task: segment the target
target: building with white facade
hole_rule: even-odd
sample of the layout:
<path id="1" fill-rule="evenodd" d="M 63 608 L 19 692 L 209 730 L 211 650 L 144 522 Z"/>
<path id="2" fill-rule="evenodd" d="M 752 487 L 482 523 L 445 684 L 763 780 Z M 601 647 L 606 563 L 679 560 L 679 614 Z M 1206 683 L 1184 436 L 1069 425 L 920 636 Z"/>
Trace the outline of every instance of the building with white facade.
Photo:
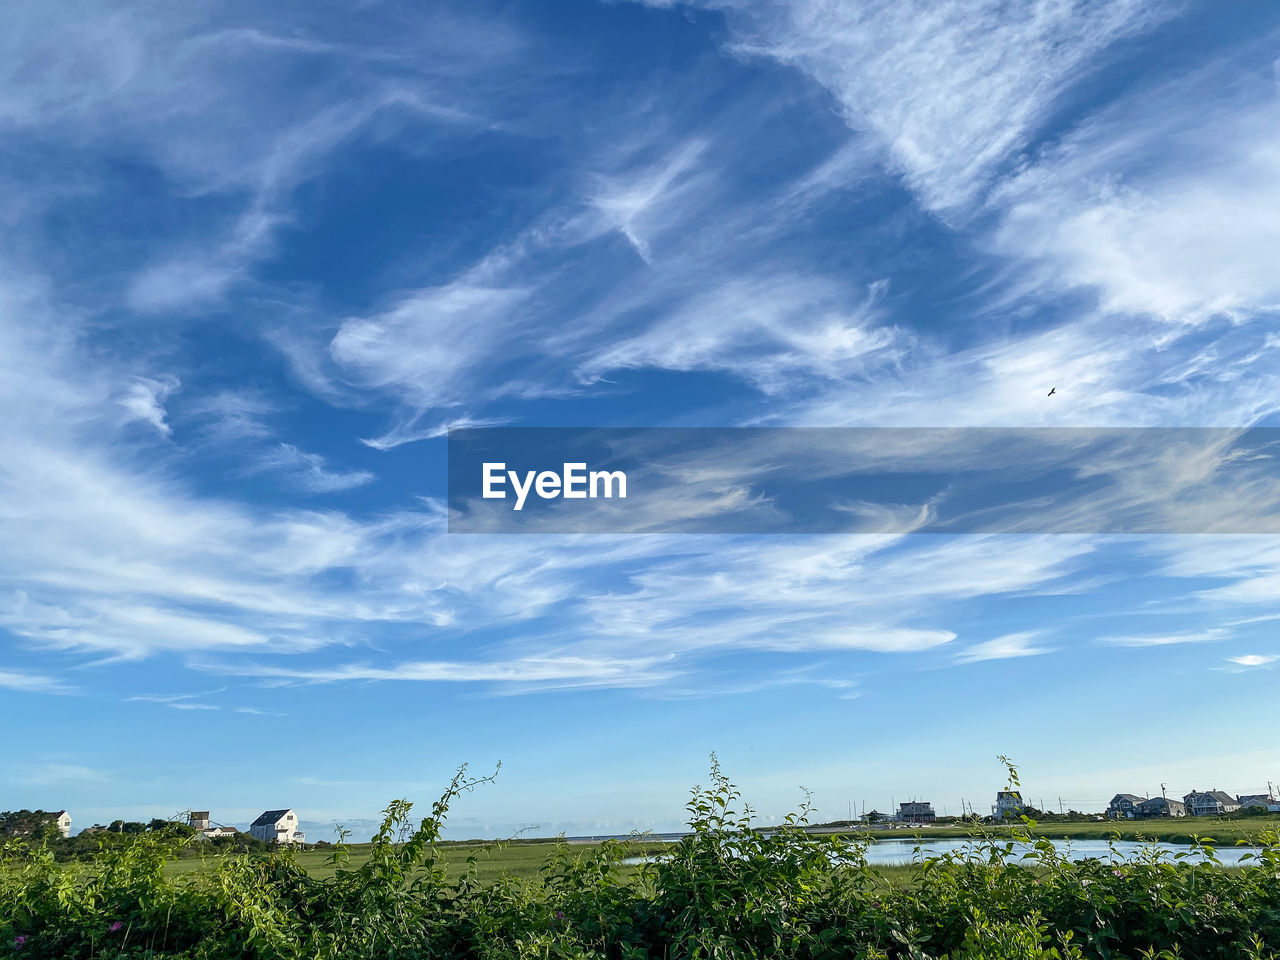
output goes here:
<path id="1" fill-rule="evenodd" d="M 269 842 L 284 843 L 305 843 L 305 834 L 298 829 L 299 823 L 294 811 L 290 809 L 267 810 L 251 824 L 249 833 L 255 838 Z"/>

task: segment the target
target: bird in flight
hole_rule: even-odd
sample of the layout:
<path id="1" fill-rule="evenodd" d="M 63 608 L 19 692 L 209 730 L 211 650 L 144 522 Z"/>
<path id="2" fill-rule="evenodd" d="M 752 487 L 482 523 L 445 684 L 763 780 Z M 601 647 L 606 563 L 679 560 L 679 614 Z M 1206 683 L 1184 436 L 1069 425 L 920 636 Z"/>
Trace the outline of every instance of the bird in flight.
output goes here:
<path id="1" fill-rule="evenodd" d="M 1047 396 L 1051 397 L 1051 396 L 1055 395 L 1056 391 L 1056 387 L 1052 387 Z"/>

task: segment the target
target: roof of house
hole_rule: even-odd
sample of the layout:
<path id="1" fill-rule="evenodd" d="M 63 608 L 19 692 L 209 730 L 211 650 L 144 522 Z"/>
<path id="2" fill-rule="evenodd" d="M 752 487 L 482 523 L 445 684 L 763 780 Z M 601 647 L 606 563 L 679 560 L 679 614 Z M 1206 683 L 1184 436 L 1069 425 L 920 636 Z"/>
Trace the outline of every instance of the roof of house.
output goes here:
<path id="1" fill-rule="evenodd" d="M 1240 795 L 1237 800 L 1242 804 L 1247 802 L 1260 803 L 1274 803 L 1278 802 L 1276 798 L 1268 794 L 1256 794 L 1252 795 Z"/>
<path id="2" fill-rule="evenodd" d="M 1172 798 L 1158 797 L 1153 797 L 1140 801 L 1139 806 L 1154 806 L 1173 805 L 1184 806 L 1183 801 Z"/>
<path id="3" fill-rule="evenodd" d="M 1197 797 L 1208 797 L 1217 802 L 1234 805 L 1237 804 L 1236 798 L 1225 792 L 1220 790 L 1193 791 L 1184 797 L 1190 802 L 1190 798 Z"/>
<path id="4" fill-rule="evenodd" d="M 1121 793 L 1114 796 L 1111 802 L 1113 804 L 1121 800 L 1128 800 L 1132 802 L 1141 802 L 1145 799 L 1140 796 L 1126 793 Z"/>
<path id="5" fill-rule="evenodd" d="M 1002 791 L 1004 790 L 998 792 L 997 797 L 998 799 L 1003 798 L 1010 798 L 1020 800 L 1022 799 L 1021 795 L 1019 791 Z"/>
<path id="6" fill-rule="evenodd" d="M 250 826 L 267 826 L 274 825 L 287 814 L 292 811 L 288 808 L 274 810 L 269 810 L 260 815 Z"/>

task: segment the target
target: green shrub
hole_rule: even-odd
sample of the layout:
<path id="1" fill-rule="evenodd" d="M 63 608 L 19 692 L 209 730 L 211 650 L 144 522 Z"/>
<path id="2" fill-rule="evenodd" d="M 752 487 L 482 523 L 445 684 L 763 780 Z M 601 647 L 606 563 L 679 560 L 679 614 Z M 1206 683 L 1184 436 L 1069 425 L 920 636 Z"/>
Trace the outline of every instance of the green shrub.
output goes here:
<path id="1" fill-rule="evenodd" d="M 247 853 L 208 850 L 205 869 L 169 876 L 164 866 L 199 843 L 181 831 L 157 830 L 100 837 L 88 863 L 58 863 L 49 837 L 19 836 L 0 848 L 0 957 L 29 959 L 124 958 L 183 960 L 341 960 L 348 958 L 556 958 L 734 960 L 738 958 L 968 960 L 1075 960 L 1079 958 L 1244 958 L 1276 960 L 1280 936 L 1280 836 L 1260 836 L 1261 853 L 1240 867 L 1223 867 L 1208 841 L 1199 846 L 1204 859 L 1150 849 L 1131 862 L 1074 861 L 1034 833 L 1035 822 L 1026 817 L 1013 837 L 978 836 L 967 850 L 917 859 L 908 884 L 892 883 L 866 863 L 866 841 L 807 833 L 808 802 L 775 829 L 753 829 L 751 812 L 713 758 L 709 787 L 695 789 L 687 806 L 691 832 L 635 872 L 623 864 L 640 847 L 613 841 L 584 852 L 560 843 L 533 880 L 480 881 L 475 853 L 462 871 L 447 869 L 440 837 L 451 803 L 489 778 L 469 779 L 462 768 L 426 817 L 414 824 L 407 800 L 389 805 L 367 861 L 352 867 L 345 838 L 328 848 L 333 876 L 310 877 L 289 848 Z"/>

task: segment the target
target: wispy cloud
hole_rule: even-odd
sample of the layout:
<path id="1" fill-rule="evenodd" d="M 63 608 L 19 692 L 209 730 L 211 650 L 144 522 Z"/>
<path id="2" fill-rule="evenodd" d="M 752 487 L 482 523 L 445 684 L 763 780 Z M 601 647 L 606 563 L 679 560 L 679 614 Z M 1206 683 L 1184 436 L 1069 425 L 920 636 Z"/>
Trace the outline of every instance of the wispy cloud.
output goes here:
<path id="1" fill-rule="evenodd" d="M 69 693 L 74 689 L 57 678 L 45 675 L 9 669 L 0 669 L 0 687 L 11 690 L 22 692 L 60 694 Z"/>
<path id="2" fill-rule="evenodd" d="M 1041 655 L 1054 652 L 1054 648 L 1037 644 L 1042 634 L 1032 631 L 1003 635 L 968 647 L 958 652 L 955 659 L 960 663 L 970 663 L 991 660 L 998 660 Z"/>
<path id="3" fill-rule="evenodd" d="M 766 55 L 803 70 L 832 92 L 850 125 L 876 138 L 927 205 L 944 211 L 970 202 L 987 186 L 995 170 L 1025 144 L 1065 90 L 1097 63 L 1097 55 L 1119 38 L 1143 29 L 1167 14 L 1133 0 L 1113 4 L 1083 0 L 1029 3 L 1015 9 L 994 0 L 939 5 L 920 2 L 874 2 L 846 5 L 819 0 L 709 5 L 724 8 L 736 35 L 731 48 L 743 54 Z"/>
<path id="4" fill-rule="evenodd" d="M 199 699 L 224 692 L 228 688 L 222 687 L 215 690 L 195 693 L 177 694 L 138 694 L 126 698 L 126 702 L 145 702 L 161 704 L 171 709 L 187 711 L 216 711 L 221 709 L 218 705 L 199 702 Z"/>
<path id="5" fill-rule="evenodd" d="M 1220 642 L 1230 638 L 1231 632 L 1224 628 L 1214 628 L 1208 630 L 1193 632 L 1102 637 L 1099 642 L 1112 645 L 1134 647 L 1155 647 L 1160 646 Z"/>
<path id="6" fill-rule="evenodd" d="M 14 775 L 10 777 L 11 782 L 27 786 L 39 787 L 64 785 L 79 782 L 98 783 L 108 780 L 105 772 L 83 765 L 59 762 L 44 762 L 32 764 L 21 764 L 16 767 Z"/>
<path id="7" fill-rule="evenodd" d="M 311 493 L 328 493 L 345 491 L 366 485 L 375 479 L 374 473 L 366 470 L 337 471 L 328 469 L 324 458 L 318 454 L 308 453 L 289 443 L 280 443 L 257 462 L 258 469 L 279 472 L 287 476 L 302 489 Z"/>
<path id="8" fill-rule="evenodd" d="M 515 337 L 514 314 L 527 292 L 519 289 L 492 285 L 479 276 L 490 269 L 483 265 L 467 276 L 443 287 L 421 290 L 376 316 L 347 319 L 334 336 L 328 351 L 347 377 L 365 389 L 394 391 L 402 396 L 408 410 L 403 421 L 383 437 L 366 440 L 371 446 L 386 448 L 424 435 L 419 417 L 437 407 L 457 407 L 468 376 L 478 364 L 489 362 L 493 342 Z"/>
<path id="9" fill-rule="evenodd" d="M 200 424 L 210 441 L 223 444 L 237 444 L 245 441 L 262 440 L 271 436 L 273 432 L 268 420 L 276 412 L 276 405 L 260 392 L 233 389 L 221 391 L 199 399 L 186 409 L 186 413 Z"/>
<path id="10" fill-rule="evenodd" d="M 119 402 L 132 417 L 148 423 L 164 436 L 169 436 L 173 430 L 166 420 L 164 401 L 179 386 L 176 378 L 168 377 L 155 379 L 147 378 L 137 378 L 129 387 Z"/>
<path id="11" fill-rule="evenodd" d="M 1277 201 L 1277 106 L 1270 58 L 1243 52 L 1116 103 L 1089 120 L 1000 188 L 996 199 L 1007 211 L 996 238 L 1000 250 L 1039 261 L 1045 283 L 1096 288 L 1109 313 L 1148 313 L 1176 323 L 1201 323 L 1220 313 L 1239 321 L 1280 306 L 1280 289 L 1264 252 L 1277 242 L 1276 224 L 1262 213 Z M 1261 348 L 1264 330 L 1254 338 Z"/>
<path id="12" fill-rule="evenodd" d="M 603 348 L 579 367 L 578 376 L 594 381 L 615 370 L 646 367 L 680 371 L 724 371 L 735 374 L 768 394 L 791 392 L 797 378 L 811 375 L 840 381 L 893 362 L 904 350 L 904 335 L 883 323 L 876 306 L 888 283 L 874 282 L 860 301 L 842 285 L 820 277 L 796 275 L 762 276 L 735 279 L 694 295 L 641 334 Z"/>
<path id="13" fill-rule="evenodd" d="M 644 261 L 651 262 L 651 240 L 674 220 L 684 220 L 687 210 L 674 211 L 694 201 L 703 186 L 706 170 L 698 161 L 706 146 L 705 140 L 695 139 L 682 144 L 653 165 L 618 176 L 598 175 L 589 202 L 625 237 Z"/>
<path id="14" fill-rule="evenodd" d="M 1278 660 L 1280 657 L 1273 655 L 1242 655 L 1242 656 L 1227 658 L 1229 662 L 1244 667 L 1251 668 L 1265 666 Z"/>
<path id="15" fill-rule="evenodd" d="M 328 683 L 348 681 L 402 681 L 464 683 L 495 683 L 524 688 L 552 686 L 556 688 L 614 686 L 636 687 L 649 686 L 668 678 L 670 674 L 657 658 L 631 659 L 598 659 L 547 656 L 497 662 L 429 661 L 404 662 L 386 667 L 357 664 L 302 670 L 257 664 L 235 665 L 230 664 L 210 665 L 210 669 L 243 676 L 264 677 L 310 683 Z"/>

